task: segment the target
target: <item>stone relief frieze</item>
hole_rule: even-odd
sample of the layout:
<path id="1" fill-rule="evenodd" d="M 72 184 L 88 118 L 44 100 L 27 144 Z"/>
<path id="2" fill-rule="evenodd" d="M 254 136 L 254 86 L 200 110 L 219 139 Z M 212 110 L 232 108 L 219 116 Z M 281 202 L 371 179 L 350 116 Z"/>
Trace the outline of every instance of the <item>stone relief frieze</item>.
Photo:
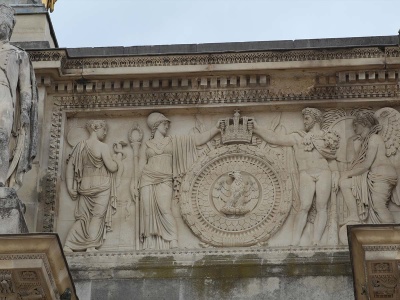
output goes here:
<path id="1" fill-rule="evenodd" d="M 112 156 L 107 145 L 102 142 L 107 134 L 107 123 L 103 120 L 89 120 L 86 125 L 89 134 L 89 138 L 76 144 L 72 151 L 67 163 L 66 174 L 66 182 L 68 193 L 73 200 L 77 200 L 75 211 L 75 222 L 68 232 L 64 248 L 64 252 L 80 251 L 78 250 L 94 251 L 102 245 L 107 232 L 112 230 L 112 217 L 117 208 L 116 197 L 116 190 L 119 186 L 123 168 L 122 160 L 123 158 L 123 143 L 114 143 L 114 150 L 115 154 Z"/>
<path id="2" fill-rule="evenodd" d="M 150 140 L 146 142 L 146 158 L 147 162 L 142 172 L 140 180 L 140 199 L 141 203 L 139 217 L 139 234 L 142 245 L 142 249 L 163 249 L 178 248 L 178 243 L 177 226 L 171 211 L 171 204 L 173 197 L 173 179 L 180 177 L 187 172 L 188 167 L 197 159 L 196 146 L 204 144 L 216 135 L 218 131 L 219 124 L 210 130 L 190 136 L 167 136 L 170 120 L 160 113 L 155 112 L 149 115 L 147 119 L 147 124 L 151 131 L 151 135 Z"/>
<path id="3" fill-rule="evenodd" d="M 282 160 L 274 151 L 262 151 L 257 147 L 249 145 L 229 145 L 220 147 L 210 152 L 207 156 L 195 163 L 182 182 L 181 203 L 181 212 L 186 223 L 191 229 L 206 245 L 219 246 L 247 246 L 263 243 L 281 227 L 287 216 L 291 207 L 291 192 L 289 176 Z"/>
<path id="4" fill-rule="evenodd" d="M 121 184 L 116 193 L 115 215 L 111 214 L 110 230 L 100 229 L 101 225 L 96 225 L 96 232 L 103 237 L 91 250 L 113 251 L 122 249 L 121 244 L 125 240 L 124 250 L 160 250 L 178 248 L 268 246 L 346 245 L 345 225 L 357 223 L 396 222 L 400 219 L 397 196 L 397 181 L 399 166 L 397 162 L 399 113 L 395 108 L 385 108 L 327 109 L 307 108 L 301 111 L 287 111 L 275 113 L 260 110 L 249 113 L 236 111 L 216 112 L 209 115 L 187 115 L 167 110 L 163 113 L 140 114 L 135 117 L 104 117 L 109 128 L 105 143 L 109 155 L 122 162 L 120 178 Z M 64 173 L 71 159 L 66 163 L 69 154 L 74 152 L 72 145 L 88 140 L 90 135 L 83 129 L 89 117 L 69 117 L 65 120 L 60 108 L 67 103 L 65 109 L 79 103 L 69 101 L 77 98 L 66 96 L 58 102 L 54 112 L 53 136 L 57 137 L 58 122 L 67 122 L 64 149 L 59 151 L 59 140 L 49 146 L 56 151 L 49 158 L 57 161 L 59 153 L 63 154 L 63 165 L 59 167 Z M 57 220 L 57 230 L 64 241 L 68 241 L 68 232 L 77 221 L 72 218 L 75 204 L 69 195 L 67 185 L 61 182 L 60 200 L 62 208 L 69 217 Z M 89 102 L 85 104 L 107 110 L 101 103 Z M 74 251 L 85 251 L 91 247 L 69 248 Z M 111 203 L 111 195 L 105 203 Z M 86 222 L 91 223 L 91 216 Z"/>

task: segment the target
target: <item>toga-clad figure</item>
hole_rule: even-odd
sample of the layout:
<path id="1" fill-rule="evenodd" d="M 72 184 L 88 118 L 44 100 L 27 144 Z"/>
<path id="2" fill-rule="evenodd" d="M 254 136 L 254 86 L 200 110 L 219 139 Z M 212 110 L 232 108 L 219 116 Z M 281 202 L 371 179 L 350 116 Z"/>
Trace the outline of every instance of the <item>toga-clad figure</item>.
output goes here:
<path id="1" fill-rule="evenodd" d="M 343 172 L 340 181 L 340 187 L 349 211 L 349 215 L 343 224 L 365 222 L 374 224 L 385 223 L 394 223 L 394 219 L 392 214 L 388 208 L 388 203 L 391 198 L 392 192 L 398 181 L 398 176 L 394 167 L 387 154 L 384 138 L 379 134 L 382 128 L 372 111 L 357 112 L 353 121 L 353 126 L 356 136 L 350 139 L 351 144 L 349 148 L 355 144 L 353 141 L 359 140 L 360 146 L 353 159 L 350 170 Z"/>
<path id="2" fill-rule="evenodd" d="M 157 112 L 153 112 L 148 116 L 147 123 L 151 131 L 151 136 L 150 140 L 146 142 L 146 153 L 147 163 L 143 169 L 140 181 L 140 233 L 142 249 L 169 249 L 178 247 L 178 235 L 176 222 L 171 210 L 174 189 L 173 185 L 175 180 L 182 176 L 197 159 L 196 146 L 204 144 L 216 135 L 219 131 L 219 124 L 208 131 L 199 134 L 178 136 L 171 136 L 167 135 L 168 129 L 171 121 L 162 114 Z"/>
<path id="3" fill-rule="evenodd" d="M 78 201 L 75 210 L 75 222 L 70 229 L 66 239 L 64 252 L 81 251 L 93 252 L 103 245 L 107 232 L 111 230 L 112 216 L 116 210 L 116 180 L 123 170 L 123 166 L 121 161 L 121 157 L 116 154 L 112 157 L 108 145 L 102 142 L 106 136 L 107 130 L 106 122 L 102 120 L 89 120 L 86 125 L 90 135 L 89 139 L 79 142 L 73 149 L 67 165 L 66 183 L 68 191 L 72 199 Z M 114 151 L 117 152 L 121 151 L 122 145 L 114 145 Z M 112 175 L 117 172 L 117 176 Z"/>
<path id="4" fill-rule="evenodd" d="M 10 44 L 9 41 L 15 24 L 14 11 L 11 7 L 0 3 L 0 117 L 0 186 L 12 187 L 17 190 L 22 184 L 22 177 L 24 173 L 30 170 L 32 161 L 36 155 L 37 137 L 37 90 L 34 72 L 27 53 L 23 50 Z"/>

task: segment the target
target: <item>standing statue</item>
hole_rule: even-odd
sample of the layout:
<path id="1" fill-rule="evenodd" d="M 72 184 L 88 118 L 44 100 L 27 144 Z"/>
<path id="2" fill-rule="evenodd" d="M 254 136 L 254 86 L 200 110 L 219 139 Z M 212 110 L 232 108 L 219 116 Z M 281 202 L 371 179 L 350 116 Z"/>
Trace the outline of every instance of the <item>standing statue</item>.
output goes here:
<path id="1" fill-rule="evenodd" d="M 38 120 L 37 105 L 38 97 L 35 77 L 33 68 L 29 60 L 28 54 L 20 48 L 11 45 L 9 41 L 15 24 L 14 11 L 11 7 L 0 3 L 0 98 L 2 99 L 0 103 L 0 186 L 13 187 L 16 191 L 22 184 L 23 174 L 30 170 L 32 161 L 36 155 L 37 137 L 37 126 Z"/>
<path id="2" fill-rule="evenodd" d="M 355 154 L 350 167 L 350 170 L 343 172 L 340 181 L 340 187 L 346 204 L 349 210 L 349 215 L 343 224 L 364 222 L 369 223 L 394 223 L 394 218 L 387 206 L 392 194 L 393 189 L 396 185 L 398 180 L 398 176 L 395 168 L 390 159 L 392 155 L 396 154 L 398 146 L 398 139 L 399 113 L 393 109 L 389 108 L 383 108 L 375 113 L 371 111 L 361 111 L 356 114 L 353 122 L 353 126 L 356 136 L 349 138 L 347 149 L 352 150 Z M 378 117 L 383 123 L 378 122 Z"/>
<path id="3" fill-rule="evenodd" d="M 150 140 L 146 142 L 146 151 L 147 163 L 143 169 L 140 181 L 140 236 L 142 245 L 142 249 L 168 249 L 178 247 L 177 225 L 173 216 L 171 207 L 173 196 L 174 179 L 177 179 L 184 175 L 188 169 L 197 158 L 196 146 L 203 145 L 216 135 L 219 131 L 219 125 L 205 132 L 188 136 L 167 136 L 170 120 L 160 113 L 154 112 L 148 116 L 147 123 L 151 131 L 151 136 Z"/>
<path id="4" fill-rule="evenodd" d="M 106 136 L 107 130 L 106 122 L 102 120 L 89 120 L 86 125 L 90 135 L 88 139 L 80 142 L 74 147 L 68 161 L 66 173 L 66 179 L 67 189 L 70 195 L 73 200 L 78 200 L 75 210 L 75 222 L 70 229 L 66 239 L 64 252 L 81 251 L 86 250 L 87 252 L 96 251 L 103 243 L 107 232 L 111 230 L 112 216 L 116 210 L 116 185 L 121 177 L 123 171 L 122 158 L 122 144 L 114 144 L 114 150 L 117 154 L 111 155 L 108 145 L 102 142 Z M 116 177 L 112 174 L 116 172 Z"/>
<path id="5" fill-rule="evenodd" d="M 293 230 L 292 245 L 298 245 L 307 222 L 307 217 L 315 196 L 317 215 L 314 223 L 313 244 L 315 245 L 319 244 L 327 223 L 327 207 L 331 192 L 331 186 L 336 191 L 338 186 L 339 174 L 336 159 L 336 150 L 338 149 L 340 137 L 336 132 L 321 130 L 321 124 L 323 120 L 323 116 L 320 110 L 313 108 L 306 108 L 302 110 L 304 126 L 306 131 L 295 132 L 287 135 L 281 135 L 269 129 L 262 128 L 254 121 L 254 132 L 269 143 L 276 145 L 293 147 L 296 161 L 299 171 L 299 188 L 300 208 L 295 217 Z"/>

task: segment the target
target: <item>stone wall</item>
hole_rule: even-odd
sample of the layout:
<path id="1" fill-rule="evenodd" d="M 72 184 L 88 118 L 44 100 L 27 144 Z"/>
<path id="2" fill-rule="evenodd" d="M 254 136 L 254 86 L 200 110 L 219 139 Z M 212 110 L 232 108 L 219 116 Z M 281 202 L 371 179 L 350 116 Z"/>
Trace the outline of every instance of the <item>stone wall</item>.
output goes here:
<path id="1" fill-rule="evenodd" d="M 27 184 L 24 193 L 38 199 L 27 213 L 28 224 L 34 231 L 57 232 L 64 244 L 72 274 L 83 299 L 117 299 L 122 293 L 133 299 L 266 299 L 350 299 L 353 291 L 347 246 L 346 225 L 359 223 L 396 222 L 400 220 L 397 189 L 399 130 L 399 55 L 396 36 L 368 38 L 270 43 L 253 43 L 112 48 L 31 50 L 30 55 L 36 71 L 40 90 L 41 149 L 36 168 L 31 171 L 32 184 Z"/>

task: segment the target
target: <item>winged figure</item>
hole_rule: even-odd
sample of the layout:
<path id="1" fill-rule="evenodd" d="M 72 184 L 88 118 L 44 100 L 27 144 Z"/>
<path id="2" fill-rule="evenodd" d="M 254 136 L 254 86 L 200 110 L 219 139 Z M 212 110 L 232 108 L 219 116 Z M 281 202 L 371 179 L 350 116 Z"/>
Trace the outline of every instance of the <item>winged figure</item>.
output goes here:
<path id="1" fill-rule="evenodd" d="M 245 207 L 250 201 L 259 197 L 259 191 L 258 186 L 254 179 L 250 176 L 246 176 L 244 177 L 241 171 L 235 170 L 236 171 L 229 172 L 227 176 L 223 176 L 216 184 L 212 194 L 214 201 L 217 200 L 222 201 L 224 204 L 220 211 L 227 215 L 243 215 L 249 212 L 251 208 Z"/>
<path id="2" fill-rule="evenodd" d="M 374 115 L 377 120 L 382 128 L 379 133 L 382 137 L 384 141 L 386 150 L 386 155 L 389 159 L 395 168 L 397 173 L 398 177 L 400 176 L 400 155 L 398 152 L 400 145 L 400 113 L 395 109 L 388 107 L 377 110 Z M 392 196 L 392 200 L 395 204 L 400 205 L 400 180 L 397 180 L 397 184 L 393 190 Z"/>
<path id="3" fill-rule="evenodd" d="M 354 154 L 349 171 L 342 172 L 340 183 L 340 187 L 349 212 L 349 216 L 344 223 L 355 222 L 372 223 L 376 224 L 383 223 L 394 223 L 394 218 L 388 207 L 388 203 L 391 199 L 395 204 L 400 204 L 399 197 L 399 169 L 400 165 L 398 152 L 400 137 L 400 113 L 393 108 L 385 107 L 375 112 L 369 111 L 362 111 L 358 112 L 354 115 L 353 128 L 356 135 L 348 139 L 347 149 L 354 149 Z"/>

